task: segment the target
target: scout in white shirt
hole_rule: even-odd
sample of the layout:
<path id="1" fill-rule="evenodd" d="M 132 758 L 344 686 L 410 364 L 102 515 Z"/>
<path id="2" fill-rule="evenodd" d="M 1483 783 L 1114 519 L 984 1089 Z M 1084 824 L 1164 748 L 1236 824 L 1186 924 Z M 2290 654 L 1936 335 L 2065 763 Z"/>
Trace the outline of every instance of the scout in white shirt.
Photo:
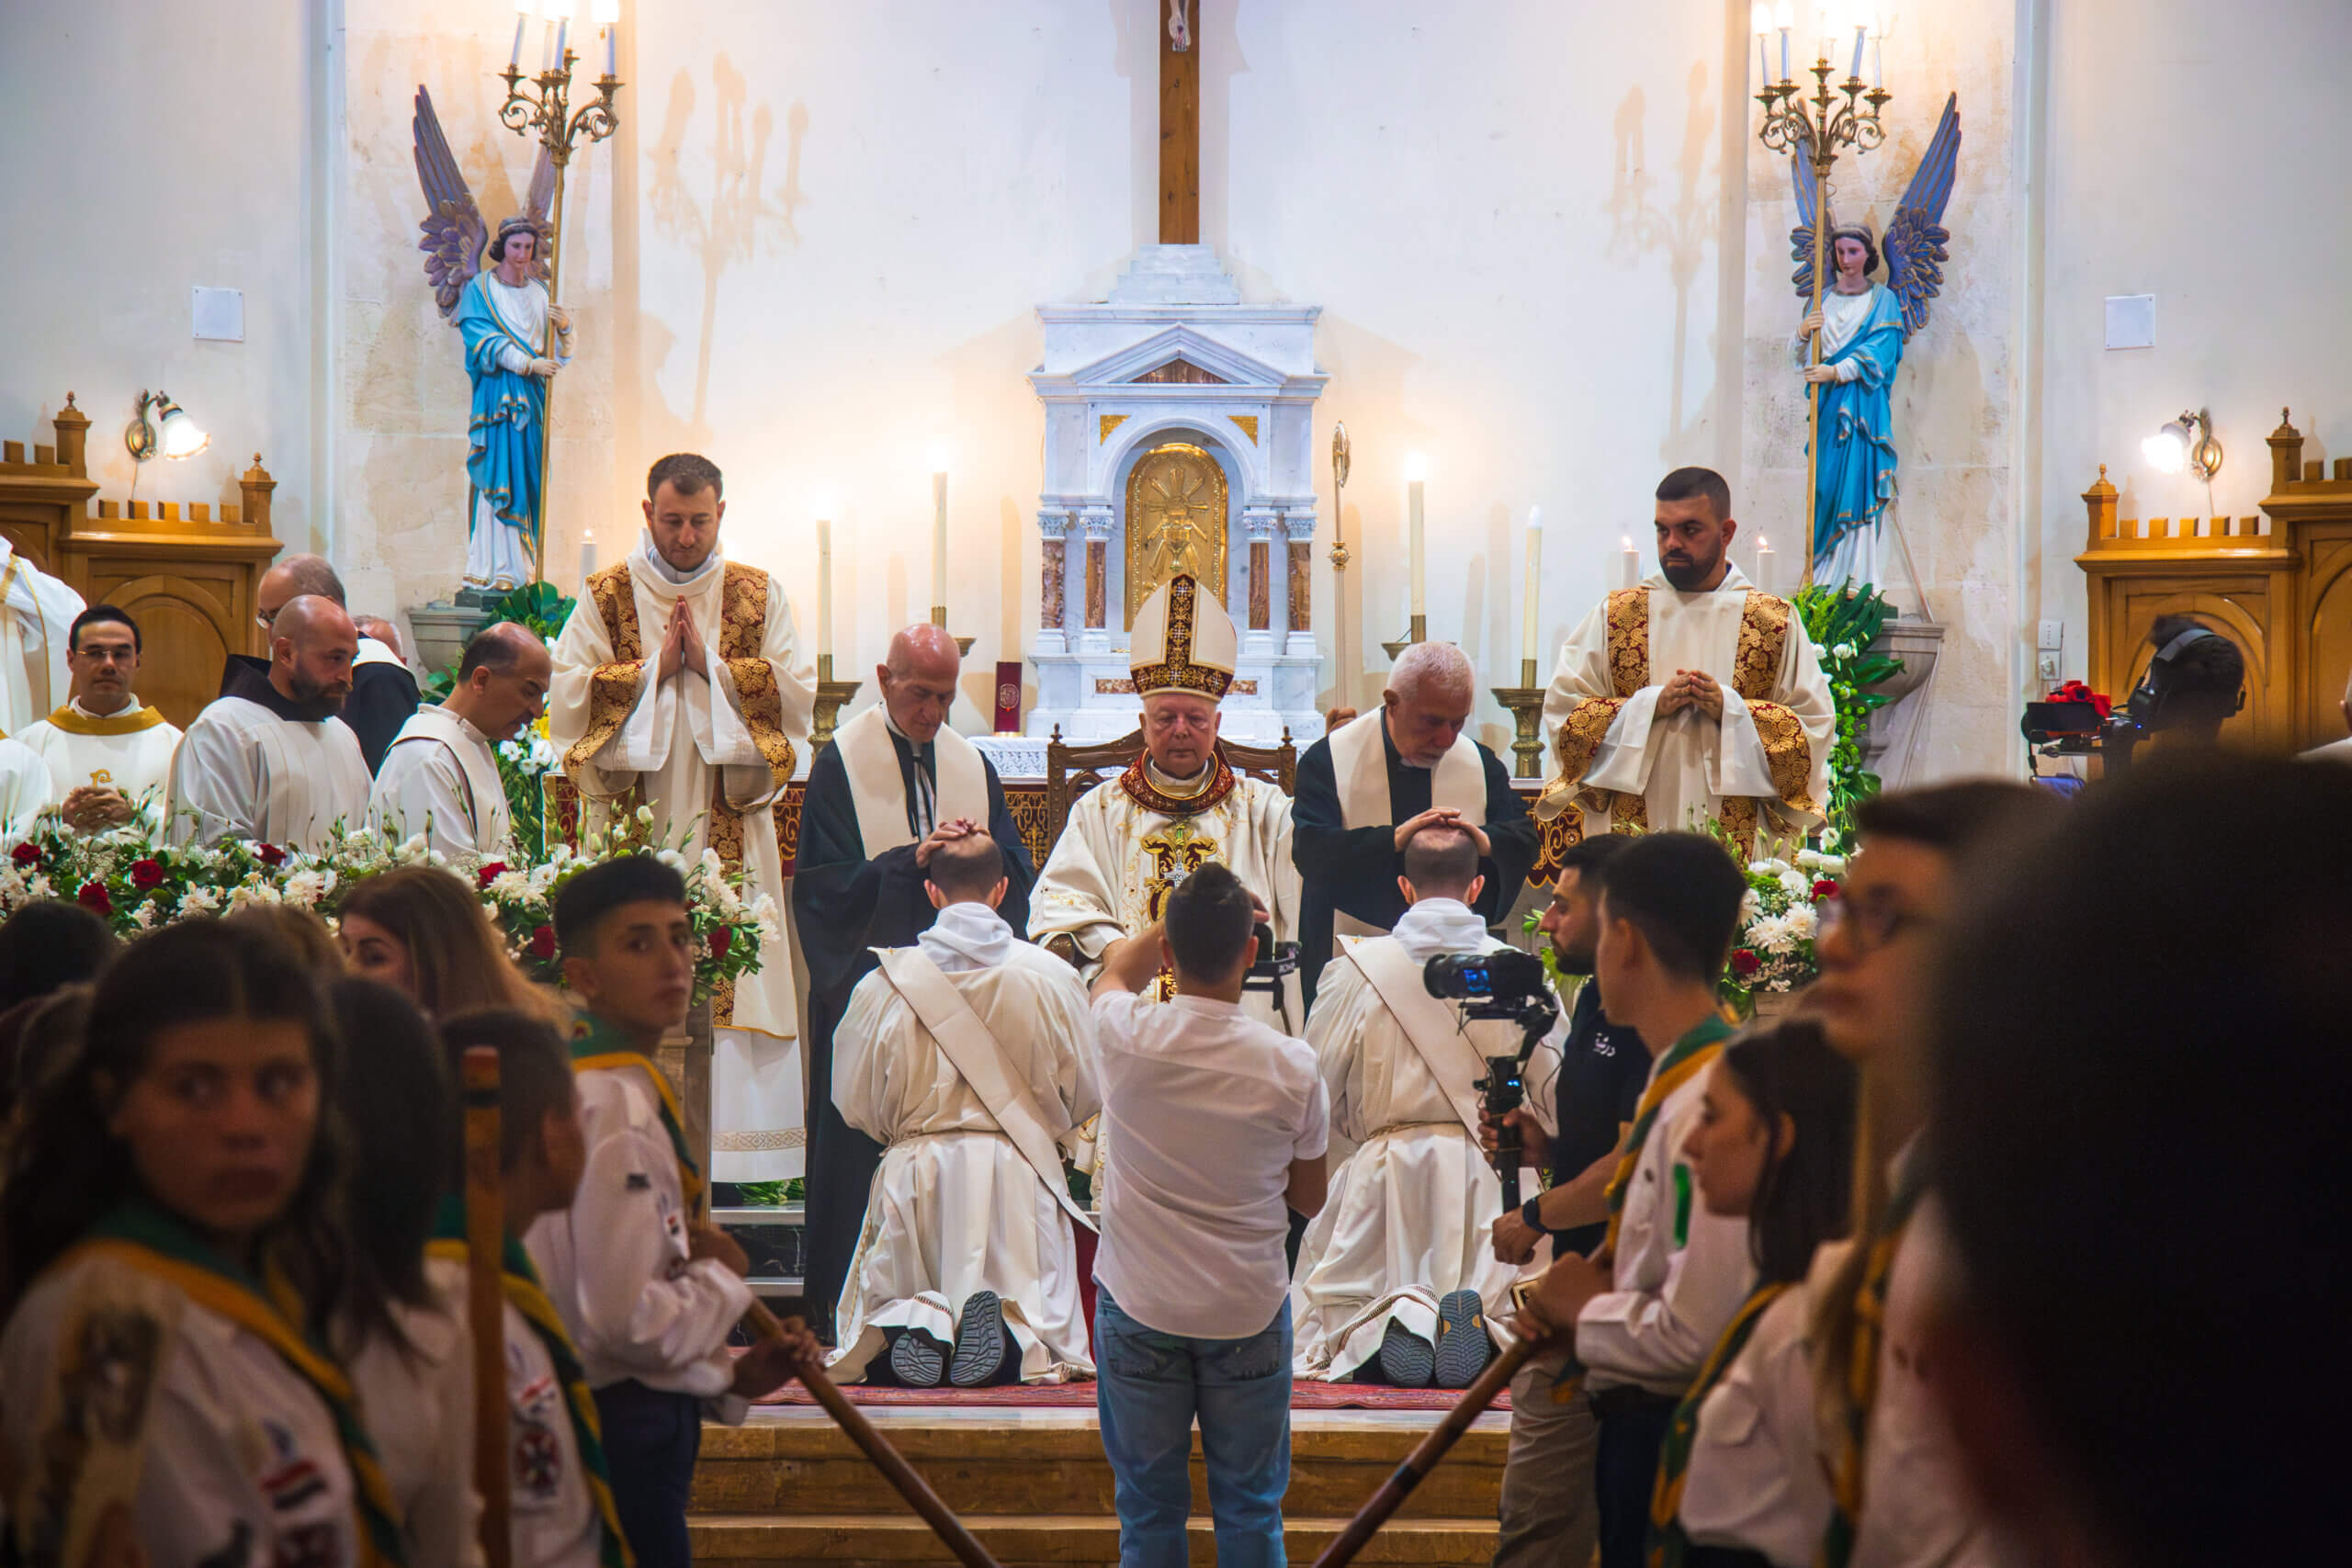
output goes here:
<path id="1" fill-rule="evenodd" d="M 50 774 L 50 803 L 58 806 L 66 823 L 80 832 L 95 833 L 141 821 L 152 827 L 161 824 L 163 799 L 181 732 L 155 709 L 140 705 L 133 689 L 141 657 L 141 632 L 132 618 L 115 606 L 101 604 L 85 611 L 74 621 L 65 662 L 71 681 L 70 699 L 47 718 L 28 726 L 13 737 L 41 757 Z"/>
<path id="2" fill-rule="evenodd" d="M 652 1055 L 664 1037 L 682 1029 L 691 999 L 698 943 L 687 911 L 682 877 L 650 855 L 611 859 L 568 880 L 556 897 L 555 924 L 568 983 L 587 1008 L 571 1048 L 587 1144 L 584 1173 L 570 1213 L 541 1216 L 526 1235 L 532 1259 L 579 1351 L 598 1407 L 621 1526 L 640 1568 L 686 1568 L 690 1556 L 682 1501 L 690 1484 L 703 1415 L 740 1423 L 749 1400 L 773 1391 L 818 1351 L 803 1331 L 790 1344 L 767 1339 L 738 1359 L 728 1351 L 728 1336 L 752 1303 L 742 1249 L 707 1221 L 701 1172 L 687 1152 L 682 1119 Z"/>
<path id="3" fill-rule="evenodd" d="M 1602 1568 L 1634 1568 L 1643 1562 L 1653 1482 L 1672 1410 L 1754 1284 L 1745 1224 L 1704 1212 L 1681 1150 L 1700 1111 L 1704 1073 L 1731 1031 L 1718 1011 L 1715 987 L 1731 945 L 1746 886 L 1738 868 L 1713 839 L 1679 832 L 1647 835 L 1604 864 L 1596 971 L 1613 1020 L 1631 1025 L 1657 1055 L 1609 1190 L 1612 1219 L 1599 1261 L 1571 1256 L 1555 1260 L 1529 1306 L 1532 1322 L 1558 1331 L 1571 1326 L 1600 1427 L 1598 1490 Z"/>
<path id="4" fill-rule="evenodd" d="M 176 843 L 246 839 L 312 852 L 326 848 L 338 826 L 353 829 L 363 824 L 371 780 L 358 740 L 338 716 L 352 690 L 356 633 L 346 613 L 324 597 L 303 594 L 287 603 L 275 623 L 271 660 L 266 679 L 241 666 L 232 671 L 237 690 L 208 705 L 190 727 L 178 750 L 170 781 L 168 836 Z"/>
<path id="5" fill-rule="evenodd" d="M 386 753 L 371 792 L 368 817 L 395 841 L 424 833 L 430 848 L 450 857 L 488 862 L 506 861 L 512 854 L 509 807 L 493 745 L 513 740 L 544 712 L 553 666 L 545 644 L 523 626 L 501 622 L 477 632 L 463 651 L 454 688 L 441 705 L 422 706 L 407 720 Z"/>

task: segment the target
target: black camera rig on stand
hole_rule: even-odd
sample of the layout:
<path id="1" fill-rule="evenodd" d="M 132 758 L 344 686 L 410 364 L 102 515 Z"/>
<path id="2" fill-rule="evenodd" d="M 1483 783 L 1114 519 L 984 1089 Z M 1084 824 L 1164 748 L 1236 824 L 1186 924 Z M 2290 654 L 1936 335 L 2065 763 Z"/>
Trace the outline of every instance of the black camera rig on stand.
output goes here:
<path id="1" fill-rule="evenodd" d="M 1522 1149 L 1518 1129 L 1503 1119 L 1525 1101 L 1523 1069 L 1536 1044 L 1549 1033 L 1560 1013 L 1542 958 L 1508 946 L 1486 953 L 1438 955 L 1427 961 L 1423 973 L 1424 987 L 1431 997 L 1459 1003 L 1464 1021 L 1510 1021 L 1521 1030 L 1521 1043 L 1517 1054 L 1486 1055 L 1486 1075 L 1475 1082 L 1485 1114 L 1498 1124 L 1498 1145 L 1490 1158 L 1500 1180 L 1505 1212 L 1518 1209 L 1521 1203 L 1519 1177 Z"/>

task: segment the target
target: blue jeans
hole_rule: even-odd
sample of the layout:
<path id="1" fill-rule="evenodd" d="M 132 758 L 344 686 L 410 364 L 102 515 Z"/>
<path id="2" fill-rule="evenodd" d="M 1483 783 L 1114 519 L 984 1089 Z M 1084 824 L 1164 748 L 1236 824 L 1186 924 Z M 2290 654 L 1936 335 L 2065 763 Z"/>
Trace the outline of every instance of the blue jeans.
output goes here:
<path id="1" fill-rule="evenodd" d="M 1282 1568 L 1286 1563 L 1281 1507 L 1289 1480 L 1292 1325 L 1287 1298 L 1269 1326 L 1252 1337 L 1227 1341 L 1160 1334 L 1133 1320 L 1102 1290 L 1094 1323 L 1099 1416 L 1106 1455 L 1114 1472 L 1121 1536 L 1121 1568 L 1187 1568 L 1191 1430 L 1198 1416 L 1219 1568 Z"/>
<path id="2" fill-rule="evenodd" d="M 691 1568 L 692 1558 L 686 1517 L 701 1434 L 701 1401 L 690 1394 L 653 1390 L 632 1379 L 594 1390 L 618 1522 L 639 1568 Z"/>

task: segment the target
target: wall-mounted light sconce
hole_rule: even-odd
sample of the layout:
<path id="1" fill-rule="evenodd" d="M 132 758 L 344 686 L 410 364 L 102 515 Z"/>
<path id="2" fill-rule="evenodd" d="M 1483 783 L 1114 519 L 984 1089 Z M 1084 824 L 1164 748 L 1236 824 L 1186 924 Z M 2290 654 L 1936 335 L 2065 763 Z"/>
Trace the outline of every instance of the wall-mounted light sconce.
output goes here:
<path id="1" fill-rule="evenodd" d="M 2154 434 L 2143 440 L 2143 456 L 2161 472 L 2177 475 L 2185 468 L 2201 480 L 2211 480 L 2222 465 L 2223 452 L 2221 444 L 2213 437 L 2210 416 L 2195 412 L 2184 412 L 2177 420 L 2166 423 Z"/>
<path id="2" fill-rule="evenodd" d="M 209 444 L 209 435 L 162 390 L 152 393 L 141 390 L 134 419 L 125 430 L 125 442 L 135 461 L 142 463 L 159 456 L 172 459 L 185 459 L 203 451 Z M 153 422 L 147 414 L 151 407 L 156 412 Z"/>

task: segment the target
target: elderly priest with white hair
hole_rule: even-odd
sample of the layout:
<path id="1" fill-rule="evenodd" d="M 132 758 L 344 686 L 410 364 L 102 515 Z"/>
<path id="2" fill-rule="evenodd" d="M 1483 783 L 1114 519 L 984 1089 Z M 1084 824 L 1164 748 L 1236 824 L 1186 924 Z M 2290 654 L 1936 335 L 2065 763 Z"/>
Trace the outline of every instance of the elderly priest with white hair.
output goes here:
<path id="1" fill-rule="evenodd" d="M 742 874 L 744 899 L 770 898 L 781 921 L 787 894 L 774 810 L 795 772 L 797 742 L 808 735 L 815 694 L 814 669 L 800 650 L 792 610 L 781 585 L 766 571 L 722 556 L 723 479 L 716 465 L 695 454 L 662 457 L 649 470 L 641 544 L 623 560 L 593 575 L 557 642 L 549 708 L 549 739 L 584 802 L 583 827 L 594 831 L 645 807 L 653 813 L 655 836 L 679 842 L 690 862 L 712 849 L 729 871 Z M 785 942 L 765 949 L 761 967 L 713 996 L 712 1179 L 735 1183 L 790 1179 L 802 1174 L 805 1132 L 793 965 Z"/>
<path id="2" fill-rule="evenodd" d="M 190 725 L 175 754 L 168 794 L 169 836 L 174 843 L 251 840 L 313 853 L 327 848 L 338 829 L 362 826 L 372 782 L 357 739 L 339 716 L 351 692 L 358 634 L 343 607 L 320 595 L 300 595 L 285 603 L 274 622 L 266 676 L 254 679 L 249 665 L 240 666 L 235 693 L 210 703 Z"/>
<path id="3" fill-rule="evenodd" d="M 839 1302 L 836 1376 L 922 1387 L 1057 1382 L 1093 1373 L 1080 1295 L 1075 1227 L 1088 1223 L 1070 1197 L 1063 1161 L 1100 1110 L 1088 992 L 1069 965 L 1021 940 L 999 912 L 1010 888 L 1004 852 L 976 828 L 939 845 L 929 858 L 924 887 L 938 918 L 913 943 L 877 952 L 878 968 L 858 983 L 835 1034 L 834 1100 L 849 1125 L 887 1146 L 867 1202 L 854 1261 Z"/>
<path id="4" fill-rule="evenodd" d="M 1405 846 L 1419 828 L 1436 822 L 1457 822 L 1471 830 L 1483 885 L 1474 909 L 1489 925 L 1505 918 L 1540 852 L 1539 831 L 1498 755 L 1465 731 L 1477 693 L 1473 664 L 1457 646 L 1424 641 L 1408 648 L 1393 667 L 1379 709 L 1351 720 L 1306 750 L 1298 765 L 1294 854 L 1306 888 L 1300 931 L 1302 976 L 1310 1007 L 1337 934 L 1374 935 L 1392 930 L 1408 907 L 1398 888 Z"/>
<path id="5" fill-rule="evenodd" d="M 369 818 L 395 841 L 423 833 L 430 849 L 453 858 L 501 863 L 512 858 L 511 815 L 494 746 L 513 739 L 544 712 L 552 672 L 550 653 L 538 637 L 521 625 L 503 621 L 479 630 L 464 648 L 452 692 L 441 704 L 423 705 L 406 721 L 386 752 L 370 796 Z"/>
<path id="6" fill-rule="evenodd" d="M 1232 680 L 1238 638 L 1226 609 L 1189 574 L 1174 574 L 1138 607 L 1133 625 L 1130 664 L 1142 711 L 1144 751 L 1117 779 L 1091 790 L 1076 803 L 1039 878 L 1028 929 L 1033 939 L 1075 965 L 1091 980 L 1109 954 L 1162 916 L 1170 891 L 1191 872 L 1210 862 L 1225 863 L 1267 911 L 1276 947 L 1295 942 L 1301 903 L 1300 878 L 1292 855 L 1292 802 L 1276 785 L 1235 773 L 1218 749 L 1219 705 Z M 1296 1034 L 1306 1021 L 1295 974 L 1250 979 L 1242 1006 L 1284 1033 Z M 1162 1001 L 1172 994 L 1172 977 L 1163 972 L 1154 990 Z"/>

